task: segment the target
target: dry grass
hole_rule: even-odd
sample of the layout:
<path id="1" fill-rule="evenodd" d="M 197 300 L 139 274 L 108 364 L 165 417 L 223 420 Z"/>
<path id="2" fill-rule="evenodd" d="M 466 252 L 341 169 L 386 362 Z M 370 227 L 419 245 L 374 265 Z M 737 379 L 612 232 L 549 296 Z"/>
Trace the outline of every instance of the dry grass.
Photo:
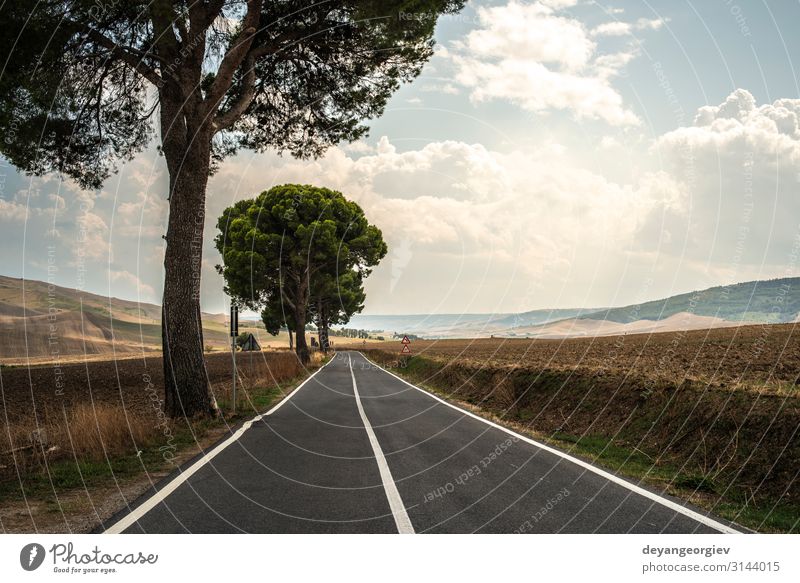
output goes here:
<path id="1" fill-rule="evenodd" d="M 241 353 L 237 354 L 237 412 L 258 411 L 262 402 L 261 397 L 282 392 L 282 387 L 288 382 L 301 376 L 304 371 L 309 373 L 320 365 L 322 358 L 321 353 L 313 353 L 311 362 L 307 371 L 303 367 L 291 351 L 249 354 Z M 212 387 L 214 396 L 223 410 L 230 406 L 232 398 L 233 383 L 231 378 L 215 383 Z M 268 354 L 268 358 L 264 358 L 264 354 Z"/>
<path id="2" fill-rule="evenodd" d="M 15 467 L 22 473 L 33 471 L 45 466 L 45 457 L 48 463 L 62 459 L 78 459 L 82 461 L 98 461 L 106 458 L 137 451 L 152 444 L 163 429 L 155 425 L 152 416 L 148 418 L 138 412 L 127 412 L 123 409 L 107 404 L 78 403 L 69 409 L 63 408 L 61 415 L 53 414 L 38 422 L 32 419 L 19 420 L 7 426 L 0 437 L 0 464 L 9 467 Z"/>
<path id="3" fill-rule="evenodd" d="M 8 397 L 13 393 L 24 395 L 24 387 L 15 385 L 6 373 L 6 401 L 4 405 L 7 422 L 0 423 L 0 478 L 15 479 L 15 475 L 26 475 L 43 471 L 46 465 L 60 460 L 88 462 L 96 462 L 132 454 L 171 442 L 172 437 L 187 425 L 167 419 L 144 389 L 141 369 L 135 360 L 109 361 L 88 364 L 94 380 L 92 392 L 68 391 L 71 398 L 58 401 L 52 399 L 52 393 L 44 383 L 41 393 L 49 399 L 35 399 L 27 408 L 20 402 L 16 408 Z M 243 415 L 258 412 L 283 394 L 286 384 L 302 375 L 304 370 L 293 353 L 286 351 L 237 355 L 237 413 Z M 226 416 L 230 411 L 232 387 L 230 360 L 225 354 L 206 358 L 212 392 Z M 152 381 L 152 395 L 163 396 L 159 367 L 151 365 Z M 315 354 L 310 368 L 316 368 L 321 360 L 321 355 Z M 103 391 L 101 387 L 115 389 Z"/>

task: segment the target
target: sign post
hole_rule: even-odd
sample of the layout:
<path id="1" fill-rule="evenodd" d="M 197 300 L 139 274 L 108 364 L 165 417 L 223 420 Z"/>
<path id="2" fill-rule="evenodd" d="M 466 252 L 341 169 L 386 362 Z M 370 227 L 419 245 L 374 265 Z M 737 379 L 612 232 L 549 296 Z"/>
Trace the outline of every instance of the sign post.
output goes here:
<path id="1" fill-rule="evenodd" d="M 409 354 L 411 353 L 410 348 L 410 341 L 407 335 L 404 335 L 403 339 L 402 339 L 401 343 L 403 346 L 401 352 L 401 354 Z"/>
<path id="2" fill-rule="evenodd" d="M 237 375 L 236 364 L 236 342 L 238 335 L 238 306 L 232 303 L 230 310 L 230 331 L 232 352 L 233 374 L 232 410 L 234 415 L 236 411 L 236 379 Z"/>

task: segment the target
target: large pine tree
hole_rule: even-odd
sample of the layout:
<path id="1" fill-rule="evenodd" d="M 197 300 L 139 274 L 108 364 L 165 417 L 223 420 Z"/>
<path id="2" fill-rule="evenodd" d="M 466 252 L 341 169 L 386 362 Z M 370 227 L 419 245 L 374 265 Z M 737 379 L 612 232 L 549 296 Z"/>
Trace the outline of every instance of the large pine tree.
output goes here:
<path id="1" fill-rule="evenodd" d="M 302 157 L 319 156 L 330 144 L 357 139 L 365 133 L 364 120 L 380 115 L 389 97 L 399 84 L 415 77 L 432 52 L 432 35 L 438 16 L 460 9 L 464 0 L 214 0 L 39 0 L 11 0 L 0 4 L 0 57 L 5 59 L 0 77 L 0 153 L 18 168 L 33 174 L 58 172 L 71 177 L 87 188 L 96 188 L 125 160 L 142 150 L 153 135 L 153 121 L 160 131 L 160 144 L 169 174 L 169 216 L 166 238 L 162 326 L 167 413 L 176 416 L 214 413 L 204 366 L 199 289 L 206 188 L 212 167 L 241 147 L 257 150 L 274 149 Z"/>

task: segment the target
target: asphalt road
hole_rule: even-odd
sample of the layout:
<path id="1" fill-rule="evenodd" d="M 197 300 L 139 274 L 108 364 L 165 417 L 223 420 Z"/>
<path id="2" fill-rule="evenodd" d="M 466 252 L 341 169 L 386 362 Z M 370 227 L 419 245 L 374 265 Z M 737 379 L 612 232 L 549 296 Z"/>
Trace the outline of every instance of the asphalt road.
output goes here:
<path id="1" fill-rule="evenodd" d="M 248 424 L 231 437 L 156 486 L 155 490 L 103 525 L 107 532 L 146 533 L 473 533 L 711 533 L 737 530 L 726 522 L 635 485 L 578 460 L 489 423 L 452 406 L 373 365 L 357 352 L 342 352 L 277 407 Z"/>

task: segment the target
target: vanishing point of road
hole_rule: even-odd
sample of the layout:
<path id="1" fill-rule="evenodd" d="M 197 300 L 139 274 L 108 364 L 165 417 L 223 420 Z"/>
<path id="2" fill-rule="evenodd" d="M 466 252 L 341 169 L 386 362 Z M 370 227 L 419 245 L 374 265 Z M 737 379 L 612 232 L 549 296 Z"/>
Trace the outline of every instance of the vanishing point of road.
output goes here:
<path id="1" fill-rule="evenodd" d="M 105 532 L 146 533 L 696 533 L 739 532 L 739 528 L 675 499 L 657 493 L 464 411 L 374 365 L 358 352 L 340 352 L 272 410 L 244 424 L 229 437 L 178 470 L 104 525 Z"/>

